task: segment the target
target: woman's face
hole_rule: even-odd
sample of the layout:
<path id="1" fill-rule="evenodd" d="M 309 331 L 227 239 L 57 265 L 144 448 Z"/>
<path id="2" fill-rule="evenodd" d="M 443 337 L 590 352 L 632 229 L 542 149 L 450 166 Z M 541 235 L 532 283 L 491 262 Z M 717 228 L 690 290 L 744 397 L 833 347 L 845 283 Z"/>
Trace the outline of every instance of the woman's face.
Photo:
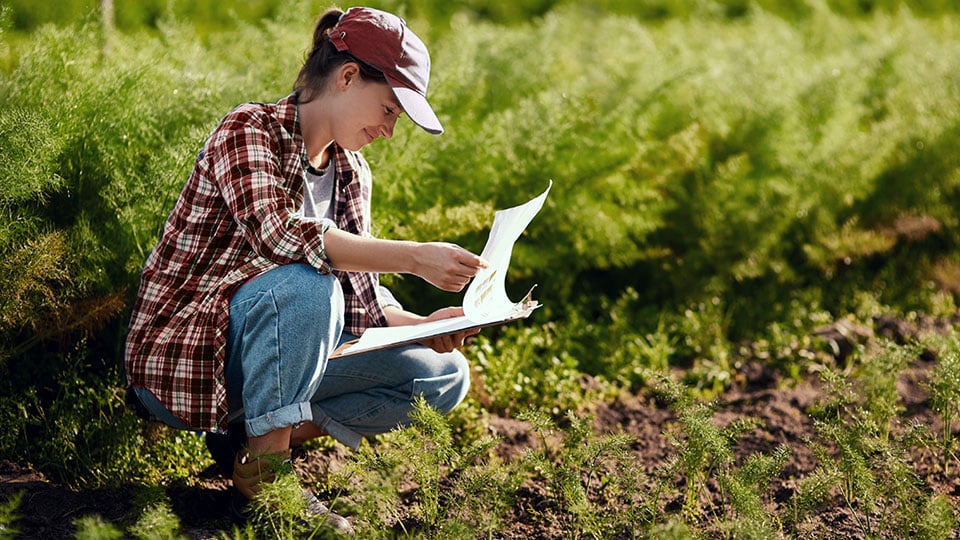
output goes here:
<path id="1" fill-rule="evenodd" d="M 364 80 L 359 76 L 359 70 L 342 70 L 338 81 L 339 99 L 336 107 L 335 120 L 333 124 L 333 138 L 341 147 L 356 151 L 379 137 L 391 138 L 398 116 L 402 111 L 401 107 L 389 85 L 383 83 Z"/>

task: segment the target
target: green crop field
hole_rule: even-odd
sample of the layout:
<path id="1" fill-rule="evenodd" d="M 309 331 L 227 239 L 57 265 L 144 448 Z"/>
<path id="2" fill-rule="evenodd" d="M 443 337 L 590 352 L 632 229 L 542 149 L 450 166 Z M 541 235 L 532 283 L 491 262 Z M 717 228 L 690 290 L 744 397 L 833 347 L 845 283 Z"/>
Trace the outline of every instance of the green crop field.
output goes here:
<path id="1" fill-rule="evenodd" d="M 954 538 L 960 498 L 917 472 L 921 458 L 939 479 L 957 471 L 956 429 L 960 420 L 960 337 L 956 332 L 960 276 L 960 6 L 949 0 L 656 0 L 386 1 L 369 4 L 402 14 L 429 45 L 434 63 L 429 95 L 448 132 L 432 138 L 402 119 L 392 140 L 377 142 L 363 152 L 373 168 L 375 233 L 384 238 L 451 241 L 480 252 L 495 210 L 525 202 L 554 181 L 547 203 L 516 245 L 506 287 L 515 299 L 535 283 L 542 308 L 526 321 L 486 331 L 464 352 L 475 366 L 475 392 L 447 419 L 423 409 L 418 426 L 347 458 L 343 497 L 364 537 L 508 538 L 518 493 L 536 483 L 547 498 L 533 522 L 564 538 L 804 538 L 804 522 L 829 503 L 844 507 L 856 538 Z M 277 101 L 290 91 L 322 1 L 115 0 L 113 20 L 105 24 L 97 2 L 2 0 L 0 15 L 0 461 L 33 467 L 54 483 L 82 490 L 123 487 L 150 498 L 169 486 L 189 486 L 210 462 L 200 436 L 147 427 L 123 405 L 122 343 L 139 272 L 206 136 L 231 107 L 245 101 Z M 744 382 L 743 366 L 759 363 L 787 388 L 813 380 L 831 397 L 806 409 L 816 434 L 807 451 L 818 458 L 815 471 L 795 475 L 792 499 L 774 503 L 768 489 L 790 458 L 782 447 L 735 459 L 731 446 L 748 420 L 721 428 L 712 420 L 718 398 Z M 653 396 L 668 409 L 676 450 L 657 475 L 632 469 L 628 434 L 594 432 L 586 419 L 600 406 L 625 396 Z M 175 531 L 177 516 L 163 503 L 113 524 L 79 519 L 78 534 L 151 538 L 149 519 Z M 523 459 L 503 460 L 486 430 L 492 417 L 525 421 L 536 443 Z M 383 276 L 407 308 L 424 312 L 461 301 L 410 276 Z M 909 422 L 896 377 L 920 361 L 927 367 L 922 381 L 931 424 Z M 296 524 L 271 517 L 224 534 L 299 537 Z M 24 522 L 21 498 L 0 499 L 0 539 Z M 847 352 L 821 332 L 840 322 L 862 330 Z M 885 340 L 878 323 L 892 319 L 921 329 L 904 339 Z M 416 484 L 413 518 L 400 519 L 398 490 Z M 718 491 L 721 504 L 704 502 L 707 492 Z"/>

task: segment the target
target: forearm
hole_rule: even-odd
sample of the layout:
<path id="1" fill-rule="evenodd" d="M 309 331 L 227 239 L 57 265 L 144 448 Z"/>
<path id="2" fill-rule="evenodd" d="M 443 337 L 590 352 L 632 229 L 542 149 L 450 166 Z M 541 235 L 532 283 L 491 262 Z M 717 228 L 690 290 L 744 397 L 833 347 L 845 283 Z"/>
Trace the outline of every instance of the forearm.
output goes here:
<path id="1" fill-rule="evenodd" d="M 348 271 L 387 273 L 415 273 L 417 242 L 388 240 L 360 236 L 337 229 L 331 228 L 324 235 L 324 243 L 326 254 L 331 266 L 339 270 Z"/>
<path id="2" fill-rule="evenodd" d="M 419 276 L 434 286 L 447 291 L 460 291 L 479 270 L 487 265 L 485 260 L 457 245 L 443 242 L 421 242 L 385 240 L 355 235 L 332 227 L 323 234 L 324 249 L 327 259 L 334 268 L 345 271 L 389 273 L 407 273 Z"/>
<path id="3" fill-rule="evenodd" d="M 384 312 L 389 326 L 403 326 L 421 323 L 425 321 L 426 317 L 410 312 L 393 305 L 384 307 Z"/>

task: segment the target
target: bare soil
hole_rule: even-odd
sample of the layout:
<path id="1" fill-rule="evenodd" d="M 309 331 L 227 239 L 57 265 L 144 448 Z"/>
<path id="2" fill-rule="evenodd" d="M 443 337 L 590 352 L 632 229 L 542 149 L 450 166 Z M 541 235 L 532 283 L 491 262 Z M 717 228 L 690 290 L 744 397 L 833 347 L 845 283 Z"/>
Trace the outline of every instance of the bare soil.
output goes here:
<path id="1" fill-rule="evenodd" d="M 790 502 L 797 480 L 809 475 L 819 464 L 806 441 L 817 436 L 808 410 L 823 396 L 823 388 L 815 376 L 802 381 L 784 381 L 780 375 L 759 361 L 747 361 L 739 367 L 735 385 L 719 398 L 715 421 L 721 425 L 746 416 L 760 419 L 759 427 L 743 433 L 734 447 L 738 463 L 755 452 L 770 453 L 780 445 L 786 445 L 793 451 L 789 462 L 770 487 L 768 507 L 779 512 Z M 133 509 L 128 489 L 72 490 L 49 481 L 32 467 L 0 461 L 0 501 L 18 492 L 24 493 L 16 524 L 22 538 L 72 538 L 75 534 L 74 519 L 96 513 L 108 522 L 125 523 Z M 676 451 L 665 434 L 677 420 L 668 405 L 648 395 L 633 395 L 599 405 L 594 412 L 597 433 L 626 433 L 633 437 L 631 448 L 638 462 L 650 475 Z M 170 487 L 167 492 L 186 536 L 193 538 L 214 538 L 233 527 L 229 481 L 215 474 L 204 474 L 193 487 Z M 496 537 L 505 539 L 569 537 L 571 531 L 562 530 L 559 525 L 542 522 L 533 510 L 545 502 L 544 488 L 531 483 L 519 491 L 511 520 Z M 923 383 L 936 360 L 924 355 L 901 373 L 898 384 L 904 411 L 900 423 L 919 422 L 937 434 L 941 428 L 939 418 L 931 409 Z M 864 537 L 850 509 L 838 499 L 787 534 L 795 538 L 844 539 Z M 920 448 L 911 457 L 911 467 L 929 491 L 947 496 L 956 508 L 960 508 L 960 475 L 944 473 L 934 450 Z M 507 459 L 537 445 L 529 425 L 514 419 L 494 416 L 489 422 L 492 431 L 503 438 L 496 451 Z M 339 448 L 309 451 L 296 465 L 306 477 L 316 477 L 349 459 L 349 451 Z M 823 335 L 836 340 L 839 355 L 855 341 L 877 337 L 860 335 L 841 324 L 823 330 Z M 917 331 L 894 320 L 875 326 L 895 339 Z M 667 508 L 679 506 L 680 501 L 666 501 Z"/>

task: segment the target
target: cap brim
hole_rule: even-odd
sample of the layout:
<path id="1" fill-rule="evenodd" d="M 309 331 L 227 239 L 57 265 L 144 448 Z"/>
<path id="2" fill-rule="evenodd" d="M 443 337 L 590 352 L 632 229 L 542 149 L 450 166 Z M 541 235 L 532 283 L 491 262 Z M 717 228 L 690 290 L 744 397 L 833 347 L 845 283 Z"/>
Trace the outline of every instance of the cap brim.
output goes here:
<path id="1" fill-rule="evenodd" d="M 424 96 L 413 90 L 400 86 L 392 86 L 393 91 L 405 112 L 411 119 L 415 123 L 429 133 L 436 135 L 442 134 L 444 130 L 436 115 L 427 101 Z"/>

